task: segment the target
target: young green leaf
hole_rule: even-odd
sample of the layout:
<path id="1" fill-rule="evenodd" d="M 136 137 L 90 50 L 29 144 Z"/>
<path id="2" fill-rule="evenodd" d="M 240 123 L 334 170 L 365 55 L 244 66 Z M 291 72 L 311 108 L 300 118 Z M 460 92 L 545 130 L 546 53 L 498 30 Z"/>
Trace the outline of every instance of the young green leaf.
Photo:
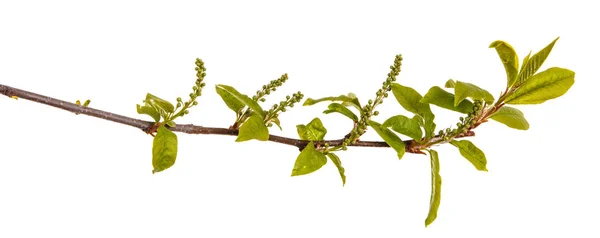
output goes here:
<path id="1" fill-rule="evenodd" d="M 306 125 L 304 125 L 300 124 L 296 126 L 297 128 L 297 132 L 300 138 L 300 139 L 304 140 L 317 141 L 323 140 L 325 135 L 327 132 L 327 130 L 323 125 L 319 117 L 315 118 L 310 122 Z"/>
<path id="2" fill-rule="evenodd" d="M 399 133 L 410 137 L 416 140 L 420 140 L 422 137 L 422 131 L 418 121 L 407 117 L 402 115 L 398 115 L 388 118 L 382 125 L 382 127 L 391 127 L 391 129 Z"/>
<path id="3" fill-rule="evenodd" d="M 548 69 L 533 76 L 519 86 L 520 87 L 505 99 L 506 104 L 539 104 L 544 102 L 547 100 L 556 98 L 566 93 L 574 83 L 574 78 L 575 74 L 573 71 L 562 68 L 554 67 Z"/>
<path id="4" fill-rule="evenodd" d="M 441 191 L 442 179 L 439 173 L 440 170 L 438 154 L 435 150 L 429 150 L 430 155 L 431 171 L 431 188 L 430 205 L 428 215 L 425 221 L 425 226 L 427 227 L 429 225 L 437 218 L 437 214 L 441 199 Z"/>
<path id="5" fill-rule="evenodd" d="M 453 79 L 449 79 L 445 84 L 445 88 L 454 88 L 455 86 L 455 81 Z"/>
<path id="6" fill-rule="evenodd" d="M 237 113 L 246 106 L 245 105 L 245 104 L 230 93 L 228 92 L 224 89 L 220 87 L 216 87 L 216 91 L 220 96 L 227 106 L 229 108 L 235 112 Z"/>
<path id="7" fill-rule="evenodd" d="M 426 114 L 427 115 L 433 115 L 428 104 L 420 102 L 422 97 L 417 91 L 409 87 L 404 86 L 396 83 L 392 84 L 392 85 L 392 91 L 399 104 L 408 111 L 427 118 Z"/>
<path id="8" fill-rule="evenodd" d="M 145 101 L 146 102 L 152 106 L 156 108 L 157 107 L 169 113 L 173 113 L 175 109 L 173 105 L 169 102 L 165 100 L 153 95 L 149 93 L 147 93 Z"/>
<path id="9" fill-rule="evenodd" d="M 467 98 L 471 98 L 475 100 L 483 100 L 489 104 L 493 103 L 494 97 L 487 91 L 473 84 L 459 81 L 457 81 L 455 85 L 455 89 L 454 106 L 458 106 L 460 102 Z"/>
<path id="10" fill-rule="evenodd" d="M 330 158 L 337 168 L 343 183 L 343 185 L 345 185 L 346 179 L 345 173 L 345 169 L 342 166 L 341 161 L 338 156 L 333 153 L 332 153 L 325 154 Z"/>
<path id="11" fill-rule="evenodd" d="M 496 113 L 492 114 L 494 115 L 490 118 L 504 124 L 512 128 L 521 130 L 525 130 L 529 129 L 529 124 L 525 118 L 523 113 L 518 109 L 506 106 L 502 106 Z"/>
<path id="12" fill-rule="evenodd" d="M 155 122 L 159 122 L 160 120 L 160 114 L 155 108 L 150 106 L 146 104 L 147 105 L 141 106 L 138 104 L 136 105 L 138 114 L 145 114 L 151 116 L 154 120 Z"/>
<path id="13" fill-rule="evenodd" d="M 247 119 L 241 126 L 239 130 L 238 135 L 236 142 L 240 142 L 247 141 L 253 139 L 259 140 L 261 141 L 265 141 L 269 139 L 269 135 L 268 128 L 264 124 L 263 120 L 258 114 L 254 114 Z"/>
<path id="14" fill-rule="evenodd" d="M 342 95 L 335 97 L 327 97 L 316 99 L 309 98 L 304 102 L 303 106 L 307 106 L 316 104 L 317 103 L 327 101 L 342 102 L 342 105 L 346 106 L 347 105 L 351 105 L 358 109 L 358 110 L 362 110 L 361 109 L 360 103 L 356 97 L 357 96 L 352 93 L 347 94 L 349 95 Z"/>
<path id="15" fill-rule="evenodd" d="M 281 131 L 282 129 L 282 128 L 280 124 L 280 121 L 277 117 L 270 120 L 275 124 L 275 126 L 276 124 Z"/>
<path id="16" fill-rule="evenodd" d="M 550 53 L 554 45 L 559 38 L 558 36 L 557 38 L 544 48 L 525 61 L 524 62 L 521 70 L 517 78 L 516 85 L 519 85 L 528 80 L 528 78 L 535 74 L 541 66 Z"/>
<path id="17" fill-rule="evenodd" d="M 396 134 L 385 127 L 383 127 L 378 123 L 374 121 L 369 121 L 368 123 L 379 135 L 387 144 L 395 150 L 399 159 L 401 159 L 403 156 L 405 152 L 405 145 L 403 142 Z"/>
<path id="18" fill-rule="evenodd" d="M 435 128 L 436 130 L 436 125 L 433 120 L 433 114 L 430 114 L 429 117 L 424 118 L 424 125 L 423 127 L 425 131 L 425 138 L 428 139 L 432 138 L 434 136 Z"/>
<path id="19" fill-rule="evenodd" d="M 308 174 L 313 172 L 319 169 L 327 163 L 327 159 L 323 153 L 315 149 L 313 142 L 311 141 L 301 152 L 297 158 L 295 162 L 294 168 L 293 168 L 291 176 L 296 176 Z"/>
<path id="20" fill-rule="evenodd" d="M 465 113 L 469 113 L 473 108 L 473 103 L 468 100 L 464 100 L 460 102 L 456 107 L 454 104 L 454 94 L 448 92 L 437 86 L 433 86 L 427 93 L 419 102 L 432 104 L 440 107 L 458 112 Z"/>
<path id="21" fill-rule="evenodd" d="M 467 140 L 462 140 L 458 141 L 453 139 L 450 143 L 451 144 L 458 148 L 461 155 L 474 165 L 477 170 L 483 171 L 487 171 L 486 164 L 487 164 L 487 160 L 484 153 L 478 148 L 474 144 Z"/>
<path id="22" fill-rule="evenodd" d="M 494 41 L 488 48 L 495 48 L 504 66 L 507 76 L 507 87 L 512 86 L 516 80 L 518 75 L 519 65 L 518 57 L 513 47 L 509 44 L 503 41 Z"/>
<path id="23" fill-rule="evenodd" d="M 328 107 L 328 109 L 323 112 L 323 113 L 327 114 L 335 112 L 339 113 L 349 118 L 355 122 L 359 121 L 358 120 L 358 117 L 350 110 L 342 105 L 338 103 L 331 103 Z"/>
<path id="24" fill-rule="evenodd" d="M 178 148 L 177 147 L 178 145 L 177 136 L 163 125 L 159 126 L 156 135 L 153 140 L 152 155 L 153 173 L 160 172 L 169 168 L 175 163 Z"/>
<path id="25" fill-rule="evenodd" d="M 251 98 L 244 94 L 239 93 L 237 90 L 232 87 L 227 85 L 223 85 L 219 84 L 220 85 L 216 85 L 217 92 L 221 95 L 222 92 L 225 96 L 221 96 L 229 108 L 237 112 L 239 108 L 239 103 L 240 102 L 247 106 L 254 112 L 259 115 L 262 120 L 266 116 L 264 111 L 257 102 L 251 99 Z M 234 102 L 231 98 L 235 98 L 238 102 Z M 220 94 L 220 88 L 222 90 Z"/>

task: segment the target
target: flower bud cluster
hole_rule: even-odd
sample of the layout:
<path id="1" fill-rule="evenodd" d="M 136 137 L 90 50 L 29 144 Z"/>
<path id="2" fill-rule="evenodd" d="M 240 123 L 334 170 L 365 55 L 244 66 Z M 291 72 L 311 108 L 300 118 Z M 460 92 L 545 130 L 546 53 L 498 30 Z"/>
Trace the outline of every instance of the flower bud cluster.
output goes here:
<path id="1" fill-rule="evenodd" d="M 178 96 L 176 107 L 177 109 L 183 106 L 182 111 L 176 114 L 177 116 L 181 116 L 185 115 L 189 113 L 189 109 L 190 107 L 198 105 L 196 98 L 202 95 L 202 88 L 206 85 L 204 82 L 204 78 L 206 75 L 206 69 L 204 63 L 201 59 L 197 58 L 195 62 L 196 67 L 195 68 L 196 74 L 197 80 L 196 78 L 195 84 L 192 88 L 192 93 L 189 94 L 189 101 L 183 102 L 182 98 Z"/>
<path id="2" fill-rule="evenodd" d="M 479 100 L 474 101 L 473 109 L 468 113 L 466 118 L 462 117 L 459 118 L 460 122 L 456 124 L 457 128 L 454 129 L 448 128 L 439 131 L 437 137 L 442 138 L 445 142 L 456 136 L 460 134 L 465 133 L 471 129 L 478 119 L 482 112 L 483 101 Z"/>
<path id="3" fill-rule="evenodd" d="M 297 93 L 292 94 L 292 96 L 286 96 L 286 100 L 282 101 L 281 100 L 279 104 L 275 104 L 267 111 L 266 112 L 265 121 L 267 124 L 267 126 L 272 126 L 271 122 L 274 119 L 278 118 L 278 114 L 282 112 L 286 112 L 286 107 L 292 107 L 297 103 L 301 101 L 304 96 L 299 90 Z"/>
<path id="4" fill-rule="evenodd" d="M 275 80 L 270 81 L 269 84 L 265 85 L 262 86 L 262 89 L 257 91 L 255 96 L 251 98 L 255 101 L 259 101 L 264 102 L 265 100 L 263 97 L 270 94 L 272 91 L 276 91 L 276 88 L 280 86 L 287 81 L 288 77 L 287 73 L 285 74 L 284 74 L 279 78 Z"/>

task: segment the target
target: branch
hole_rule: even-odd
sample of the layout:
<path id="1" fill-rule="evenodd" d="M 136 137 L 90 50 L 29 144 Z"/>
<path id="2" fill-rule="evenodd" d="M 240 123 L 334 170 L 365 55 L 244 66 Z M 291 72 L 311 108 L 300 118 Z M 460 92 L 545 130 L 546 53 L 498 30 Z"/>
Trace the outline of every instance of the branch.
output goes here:
<path id="1" fill-rule="evenodd" d="M 19 89 L 0 84 L 0 93 L 9 97 L 15 97 L 24 99 L 51 106 L 78 114 L 82 114 L 134 127 L 146 132 L 156 124 L 154 122 L 141 120 L 92 108 L 79 105 L 50 97 Z M 177 124 L 177 125 L 169 130 L 180 132 L 191 134 L 206 134 L 223 135 L 238 136 L 238 129 L 232 129 L 198 126 L 191 124 Z M 302 140 L 274 135 L 269 135 L 269 141 L 294 146 L 301 150 L 311 141 Z M 368 147 L 390 147 L 385 141 L 358 141 L 347 146 Z M 404 141 L 406 148 L 406 152 L 413 153 L 422 153 L 415 146 L 417 141 L 411 140 Z M 344 139 L 316 141 L 314 143 L 318 145 L 323 145 L 326 143 L 332 146 L 337 146 L 342 145 Z M 474 136 L 474 132 L 470 131 L 460 137 Z"/>

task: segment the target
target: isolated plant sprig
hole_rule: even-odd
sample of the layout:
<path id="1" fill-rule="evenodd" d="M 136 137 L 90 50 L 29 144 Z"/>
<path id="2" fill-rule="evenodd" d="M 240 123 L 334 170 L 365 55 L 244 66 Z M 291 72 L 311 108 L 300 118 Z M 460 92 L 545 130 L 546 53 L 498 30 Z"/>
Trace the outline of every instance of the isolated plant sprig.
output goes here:
<path id="1" fill-rule="evenodd" d="M 462 138 L 473 136 L 475 128 L 492 119 L 514 129 L 527 130 L 530 126 L 520 110 L 505 105 L 538 104 L 565 94 L 574 83 L 574 72 L 563 68 L 553 67 L 537 73 L 555 44 L 558 38 L 537 53 L 527 55 L 521 63 L 512 46 L 502 41 L 495 41 L 489 46 L 496 50 L 505 69 L 507 81 L 506 87 L 497 99 L 486 90 L 468 82 L 449 80 L 443 85 L 446 89 L 437 86 L 431 87 L 425 95 L 397 81 L 403 56 L 397 55 L 383 84 L 372 99 L 363 106 L 357 96 L 352 93 L 315 99 L 307 98 L 302 105 L 309 106 L 324 102 L 330 102 L 323 114 L 339 113 L 349 119 L 353 126 L 348 134 L 339 139 L 325 140 L 327 128 L 317 116 L 306 124 L 299 124 L 295 127 L 300 139 L 288 138 L 269 134 L 269 129 L 274 124 L 282 129 L 278 116 L 301 101 L 304 95 L 299 90 L 265 111 L 260 104 L 266 102 L 266 96 L 275 91 L 289 79 L 287 73 L 265 85 L 250 97 L 227 85 L 216 85 L 215 89 L 227 107 L 235 113 L 235 119 L 228 129 L 176 124 L 175 120 L 189 113 L 189 109 L 198 104 L 197 98 L 202 94 L 206 72 L 204 64 L 200 59 L 196 59 L 196 74 L 197 78 L 187 101 L 177 98 L 176 105 L 149 93 L 143 101 L 143 105 L 137 105 L 137 112 L 152 117 L 153 121 L 149 122 L 114 114 L 89 107 L 89 100 L 82 105 L 79 101 L 75 104 L 11 87 L 0 85 L 0 93 L 15 99 L 23 98 L 80 114 L 89 115 L 139 128 L 154 136 L 152 150 L 153 173 L 163 171 L 174 165 L 177 155 L 178 138 L 173 131 L 197 134 L 216 134 L 237 136 L 236 141 L 241 142 L 250 140 L 269 141 L 295 146 L 300 150 L 292 170 L 291 176 L 305 175 L 317 171 L 330 159 L 338 169 L 343 185 L 347 181 L 340 157 L 336 153 L 347 150 L 351 146 L 380 147 L 392 147 L 400 160 L 406 153 L 429 154 L 431 170 L 431 185 L 430 208 L 424 224 L 429 226 L 437 217 L 438 208 L 440 204 L 442 179 L 440 173 L 439 154 L 432 148 L 446 143 L 456 147 L 462 156 L 478 170 L 487 171 L 487 160 L 485 154 L 471 142 Z M 374 109 L 386 99 L 391 91 L 400 106 L 410 113 L 409 115 L 397 114 L 380 123 L 372 119 L 380 113 Z M 464 114 L 459 118 L 455 127 L 443 128 L 436 133 L 435 116 L 431 109 L 432 105 Z M 359 138 L 371 127 L 384 141 L 363 141 Z"/>

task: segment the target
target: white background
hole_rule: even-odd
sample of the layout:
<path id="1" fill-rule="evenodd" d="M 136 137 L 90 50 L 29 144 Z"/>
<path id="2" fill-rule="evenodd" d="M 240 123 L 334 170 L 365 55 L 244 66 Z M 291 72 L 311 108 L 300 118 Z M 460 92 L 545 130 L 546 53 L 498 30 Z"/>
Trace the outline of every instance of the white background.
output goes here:
<path id="1" fill-rule="evenodd" d="M 598 237 L 598 188 L 597 119 L 598 61 L 597 8 L 583 1 L 491 1 L 438 1 L 350 2 L 300 1 L 294 3 L 247 1 L 180 2 L 150 1 L 137 2 L 103 1 L 93 4 L 76 1 L 3 1 L 0 5 L 0 83 L 69 101 L 91 99 L 91 107 L 137 118 L 151 119 L 136 113 L 135 106 L 149 92 L 173 101 L 179 96 L 186 98 L 195 79 L 194 60 L 198 56 L 206 62 L 207 85 L 197 107 L 177 123 L 228 127 L 235 117 L 214 91 L 214 84 L 229 84 L 250 96 L 262 85 L 286 72 L 291 80 L 269 97 L 265 108 L 300 89 L 307 97 L 330 96 L 355 92 L 363 102 L 373 97 L 389 70 L 396 53 L 405 56 L 399 81 L 424 93 L 433 85 L 441 85 L 449 78 L 475 83 L 497 96 L 505 85 L 504 69 L 490 43 L 500 39 L 512 44 L 522 59 L 530 50 L 539 51 L 557 36 L 561 37 L 542 69 L 557 65 L 576 71 L 576 83 L 565 96 L 540 105 L 519 106 L 532 126 L 528 131 L 517 131 L 495 122 L 486 123 L 476 130 L 477 136 L 470 139 L 487 154 L 489 172 L 478 172 L 450 145 L 439 146 L 443 184 L 438 219 L 428 228 L 423 227 L 429 204 L 430 177 L 428 156 L 408 154 L 399 162 L 392 149 L 352 148 L 340 155 L 349 180 L 344 188 L 332 162 L 310 176 L 289 177 L 298 151 L 294 147 L 268 142 L 234 143 L 235 137 L 179 134 L 180 147 L 176 164 L 166 172 L 151 174 L 151 137 L 134 128 L 25 101 L 0 97 L 0 237 L 403 237 L 542 237 L 555 234 L 560 237 Z M 341 115 L 322 115 L 326 103 L 311 107 L 296 107 L 280 116 L 284 130 L 270 129 L 273 134 L 296 137 L 295 126 L 319 116 L 329 131 L 326 139 L 338 139 L 352 127 Z M 381 107 L 377 122 L 396 114 L 409 115 L 390 96 Z M 460 114 L 434 107 L 439 128 L 453 125 Z M 379 139 L 371 130 L 363 139 Z"/>

